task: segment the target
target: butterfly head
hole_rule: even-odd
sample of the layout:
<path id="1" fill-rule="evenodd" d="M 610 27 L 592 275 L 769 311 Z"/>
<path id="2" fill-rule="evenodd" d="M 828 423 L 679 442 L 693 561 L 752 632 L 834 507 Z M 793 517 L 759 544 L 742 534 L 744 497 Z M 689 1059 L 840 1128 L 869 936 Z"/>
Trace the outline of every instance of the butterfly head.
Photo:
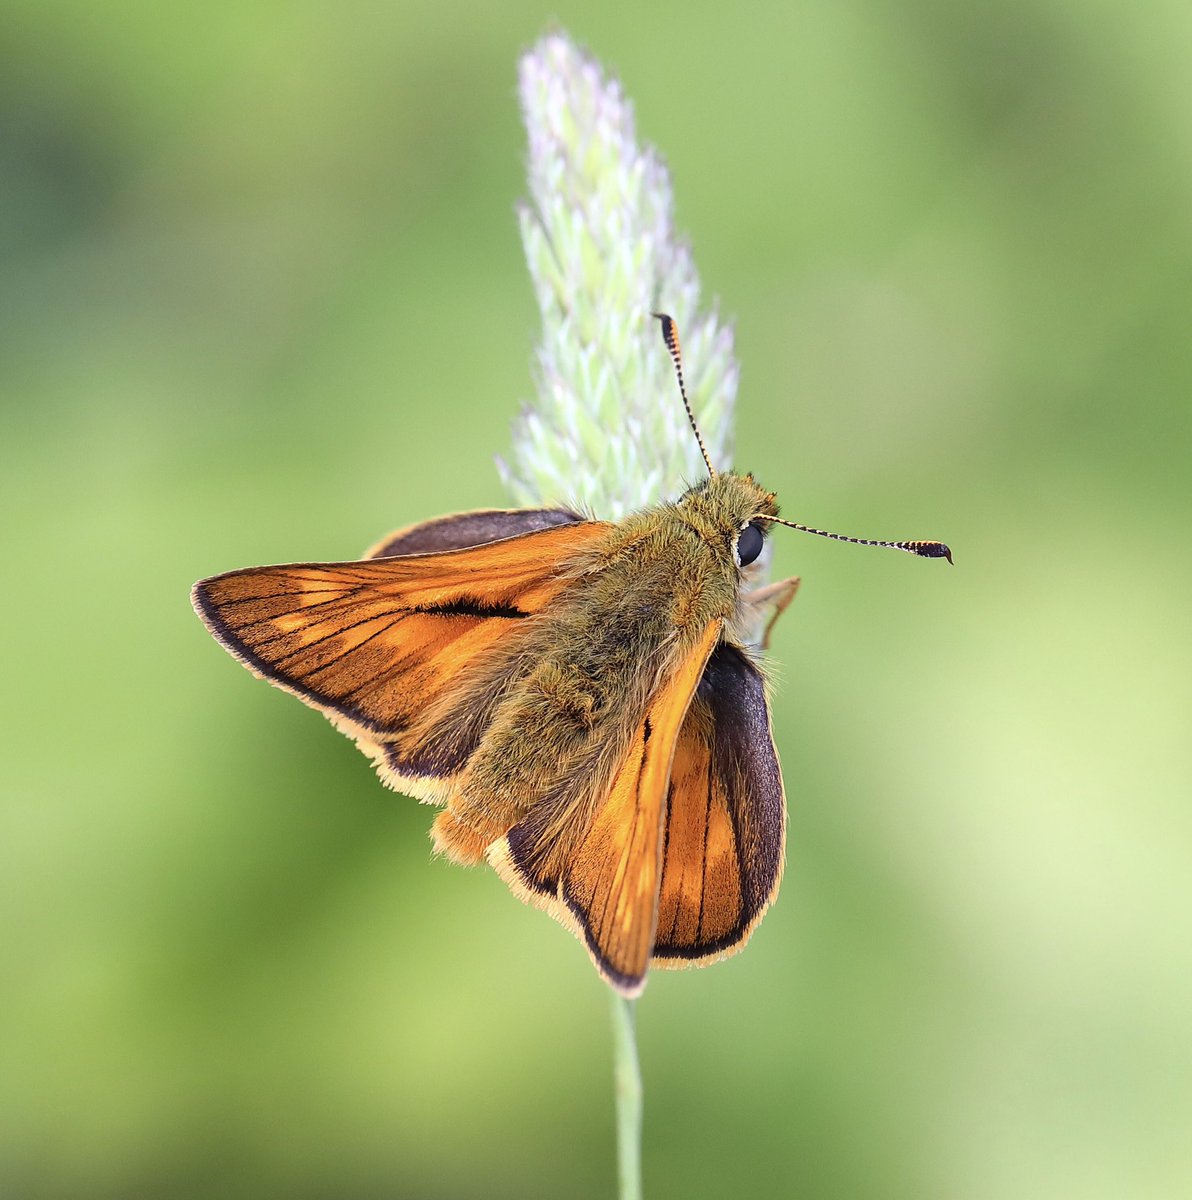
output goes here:
<path id="1" fill-rule="evenodd" d="M 754 480 L 753 476 L 721 472 L 693 487 L 680 498 L 679 506 L 704 527 L 715 529 L 732 549 L 737 566 L 744 567 L 755 561 L 761 553 L 769 526 L 778 513 L 775 494 L 766 490 Z"/>

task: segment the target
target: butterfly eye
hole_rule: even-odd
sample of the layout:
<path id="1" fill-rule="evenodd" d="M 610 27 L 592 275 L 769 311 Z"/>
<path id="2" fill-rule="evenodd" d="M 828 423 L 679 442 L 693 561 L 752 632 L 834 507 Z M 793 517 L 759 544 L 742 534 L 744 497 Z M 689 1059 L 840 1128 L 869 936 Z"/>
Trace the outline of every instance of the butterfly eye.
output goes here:
<path id="1" fill-rule="evenodd" d="M 761 552 L 764 540 L 761 530 L 755 525 L 749 524 L 740 533 L 737 543 L 737 557 L 739 565 L 743 567 L 748 565 L 755 561 Z"/>

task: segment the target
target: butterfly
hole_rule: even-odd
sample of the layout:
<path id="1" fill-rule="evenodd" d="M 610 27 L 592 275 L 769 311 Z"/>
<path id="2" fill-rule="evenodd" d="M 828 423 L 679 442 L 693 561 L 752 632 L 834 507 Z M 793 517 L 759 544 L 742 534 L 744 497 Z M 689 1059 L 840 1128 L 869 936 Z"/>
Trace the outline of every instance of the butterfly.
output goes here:
<path id="1" fill-rule="evenodd" d="M 601 975 L 626 997 L 640 994 L 649 968 L 703 965 L 741 950 L 777 893 L 784 862 L 786 806 L 763 672 L 747 644 L 748 631 L 770 607 L 775 620 L 796 593 L 795 577 L 749 592 L 745 581 L 774 523 L 830 537 L 952 560 L 948 547 L 939 542 L 878 542 L 844 537 L 780 519 L 775 496 L 749 476 L 714 470 L 687 400 L 676 323 L 656 313 L 708 476 L 676 499 L 612 524 L 563 508 L 487 510 L 440 517 L 391 533 L 357 561 L 252 567 L 201 580 L 192 590 L 193 605 L 213 636 L 252 672 L 323 713 L 368 755 L 389 787 L 442 807 L 431 828 L 435 849 L 461 864 L 488 862 L 518 897 L 545 910 L 581 939 Z"/>

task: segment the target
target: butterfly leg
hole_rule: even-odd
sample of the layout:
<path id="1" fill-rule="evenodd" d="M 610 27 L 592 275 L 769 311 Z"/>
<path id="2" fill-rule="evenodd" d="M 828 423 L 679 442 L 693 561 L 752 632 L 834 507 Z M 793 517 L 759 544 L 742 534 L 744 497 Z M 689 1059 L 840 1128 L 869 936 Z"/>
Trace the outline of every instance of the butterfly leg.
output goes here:
<path id="1" fill-rule="evenodd" d="M 768 606 L 773 606 L 773 612 L 765 627 L 761 643 L 762 650 L 768 649 L 773 628 L 779 618 L 795 597 L 800 583 L 800 577 L 789 578 L 771 583 L 746 594 L 743 599 L 750 612 L 755 615 Z"/>

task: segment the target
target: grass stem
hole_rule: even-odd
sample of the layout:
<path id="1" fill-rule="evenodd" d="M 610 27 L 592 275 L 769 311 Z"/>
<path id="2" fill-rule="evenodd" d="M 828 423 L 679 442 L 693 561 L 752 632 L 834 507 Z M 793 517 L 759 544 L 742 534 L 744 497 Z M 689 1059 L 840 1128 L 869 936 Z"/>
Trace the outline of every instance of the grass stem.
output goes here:
<path id="1" fill-rule="evenodd" d="M 642 1200 L 641 1171 L 642 1097 L 642 1083 L 636 1042 L 635 1021 L 635 1001 L 613 993 L 614 1064 L 619 1200 Z"/>

